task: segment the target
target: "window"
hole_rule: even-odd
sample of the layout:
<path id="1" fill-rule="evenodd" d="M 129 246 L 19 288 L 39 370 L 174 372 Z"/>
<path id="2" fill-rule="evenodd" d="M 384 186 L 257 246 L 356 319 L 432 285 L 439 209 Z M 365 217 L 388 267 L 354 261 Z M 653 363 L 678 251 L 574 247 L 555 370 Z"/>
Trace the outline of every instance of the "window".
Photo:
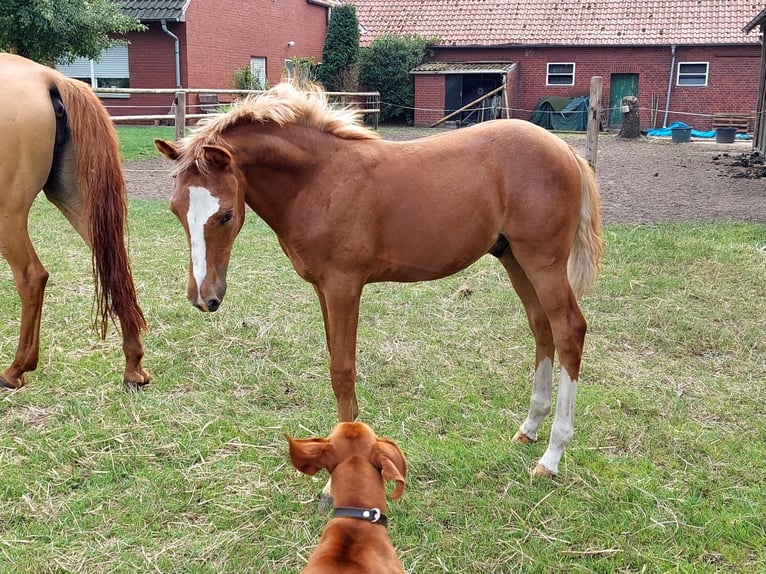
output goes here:
<path id="1" fill-rule="evenodd" d="M 256 89 L 268 89 L 266 71 L 266 57 L 251 57 L 250 62 L 250 66 L 253 77 L 256 82 Z"/>
<path id="2" fill-rule="evenodd" d="M 708 74 L 708 68 L 709 64 L 706 62 L 693 62 L 689 63 L 678 63 L 677 80 L 677 86 L 707 86 Z"/>
<path id="3" fill-rule="evenodd" d="M 129 78 L 128 51 L 128 46 L 116 46 L 103 51 L 99 60 L 94 60 L 79 58 L 69 65 L 60 65 L 56 68 L 68 77 L 78 79 L 94 87 L 113 88 L 130 88 Z M 127 97 L 127 94 L 108 94 L 112 96 L 120 96 Z"/>
<path id="4" fill-rule="evenodd" d="M 574 85 L 575 71 L 575 63 L 547 63 L 547 76 L 546 85 L 551 85 L 570 86 Z"/>

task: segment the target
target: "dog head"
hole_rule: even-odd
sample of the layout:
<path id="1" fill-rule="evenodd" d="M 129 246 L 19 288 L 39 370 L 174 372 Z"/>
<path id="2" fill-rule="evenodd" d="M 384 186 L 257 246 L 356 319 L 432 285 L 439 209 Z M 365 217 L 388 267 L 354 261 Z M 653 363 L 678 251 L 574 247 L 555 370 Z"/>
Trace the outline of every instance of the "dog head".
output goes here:
<path id="1" fill-rule="evenodd" d="M 337 424 L 328 438 L 295 439 L 286 435 L 289 445 L 289 452 L 292 463 L 296 469 L 309 475 L 313 475 L 321 469 L 325 469 L 331 474 L 340 463 L 353 456 L 358 456 L 366 459 L 381 472 L 382 479 L 396 482 L 395 491 L 389 496 L 392 500 L 400 498 L 404 490 L 407 465 L 404 455 L 395 443 L 386 438 L 378 438 L 367 424 L 357 422 L 344 422 Z"/>

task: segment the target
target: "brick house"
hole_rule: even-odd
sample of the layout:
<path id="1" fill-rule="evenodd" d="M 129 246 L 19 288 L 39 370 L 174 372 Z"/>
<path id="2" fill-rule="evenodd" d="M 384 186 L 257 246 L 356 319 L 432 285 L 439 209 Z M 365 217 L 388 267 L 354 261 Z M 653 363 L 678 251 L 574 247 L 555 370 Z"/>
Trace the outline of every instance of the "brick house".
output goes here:
<path id="1" fill-rule="evenodd" d="M 766 155 L 766 125 L 763 114 L 766 113 L 766 46 L 762 46 L 761 53 L 761 61 L 756 108 L 756 119 L 754 131 L 754 150 L 758 151 L 761 155 Z M 745 33 L 752 34 L 757 27 L 762 40 L 766 25 L 766 7 L 761 12 L 756 15 L 744 28 Z"/>
<path id="2" fill-rule="evenodd" d="M 320 63 L 331 8 L 335 0 L 272 0 L 264 1 L 224 0 L 121 0 L 125 12 L 138 19 L 146 26 L 146 30 L 127 34 L 128 45 L 107 50 L 98 62 L 80 59 L 72 65 L 58 67 L 67 75 L 80 78 L 99 87 L 160 88 L 194 88 L 227 89 L 234 88 L 234 70 L 249 65 L 265 86 L 280 82 L 287 59 L 294 57 L 312 57 Z M 102 95 L 102 99 L 112 115 L 167 114 L 173 99 L 172 95 L 129 94 Z M 192 108 L 198 102 L 191 96 L 188 101 Z"/>
<path id="3" fill-rule="evenodd" d="M 766 4 L 752 0 L 649 0 L 637 1 L 549 0 L 487 1 L 465 0 L 348 0 L 355 4 L 362 32 L 361 45 L 369 45 L 375 37 L 383 35 L 414 35 L 438 39 L 428 63 L 413 70 L 415 89 L 415 125 L 426 126 L 505 83 L 502 108 L 510 110 L 510 116 L 528 119 L 540 98 L 554 96 L 588 96 L 591 76 L 603 76 L 602 107 L 608 108 L 610 125 L 621 124 L 620 102 L 625 95 L 638 96 L 642 128 L 659 127 L 681 120 L 697 129 L 711 129 L 714 114 L 754 114 L 758 89 L 760 38 L 745 33 L 743 28 Z"/>

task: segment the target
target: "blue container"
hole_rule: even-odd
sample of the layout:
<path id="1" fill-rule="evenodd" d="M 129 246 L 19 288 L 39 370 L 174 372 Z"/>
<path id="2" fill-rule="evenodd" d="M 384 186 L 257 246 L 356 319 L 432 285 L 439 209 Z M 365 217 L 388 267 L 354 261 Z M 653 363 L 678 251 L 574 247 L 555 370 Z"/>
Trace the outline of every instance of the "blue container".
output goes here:
<path id="1" fill-rule="evenodd" d="M 671 129 L 671 137 L 673 143 L 685 143 L 690 141 L 692 128 L 690 127 L 675 127 Z"/>

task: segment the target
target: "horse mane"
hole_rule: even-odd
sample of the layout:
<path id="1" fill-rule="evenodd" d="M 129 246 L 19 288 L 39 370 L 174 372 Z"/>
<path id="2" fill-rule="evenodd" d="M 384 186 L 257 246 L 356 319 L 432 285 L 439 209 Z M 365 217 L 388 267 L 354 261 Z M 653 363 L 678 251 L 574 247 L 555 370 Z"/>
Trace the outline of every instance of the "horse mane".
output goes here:
<path id="1" fill-rule="evenodd" d="M 90 87 L 80 81 L 71 79 L 52 71 L 52 81 L 62 100 L 67 116 L 67 124 L 71 136 L 74 171 L 85 201 L 88 240 L 92 251 L 92 263 L 95 288 L 94 304 L 96 315 L 94 326 L 105 339 L 109 317 L 118 316 L 124 330 L 135 331 L 147 328 L 146 321 L 138 304 L 126 246 L 127 226 L 127 192 L 121 165 L 119 143 L 110 116 Z"/>
<path id="2" fill-rule="evenodd" d="M 361 124 L 358 110 L 347 107 L 340 108 L 329 101 L 327 94 L 321 87 L 314 84 L 305 85 L 300 89 L 287 81 L 277 85 L 263 93 L 249 96 L 234 104 L 231 110 L 224 114 L 202 119 L 190 135 L 178 142 L 180 158 L 175 171 L 183 171 L 195 164 L 200 168 L 199 161 L 203 145 L 219 145 L 226 148 L 223 135 L 226 131 L 246 124 L 267 124 L 272 123 L 282 127 L 291 124 L 303 125 L 345 139 L 379 139 L 379 134 Z"/>

